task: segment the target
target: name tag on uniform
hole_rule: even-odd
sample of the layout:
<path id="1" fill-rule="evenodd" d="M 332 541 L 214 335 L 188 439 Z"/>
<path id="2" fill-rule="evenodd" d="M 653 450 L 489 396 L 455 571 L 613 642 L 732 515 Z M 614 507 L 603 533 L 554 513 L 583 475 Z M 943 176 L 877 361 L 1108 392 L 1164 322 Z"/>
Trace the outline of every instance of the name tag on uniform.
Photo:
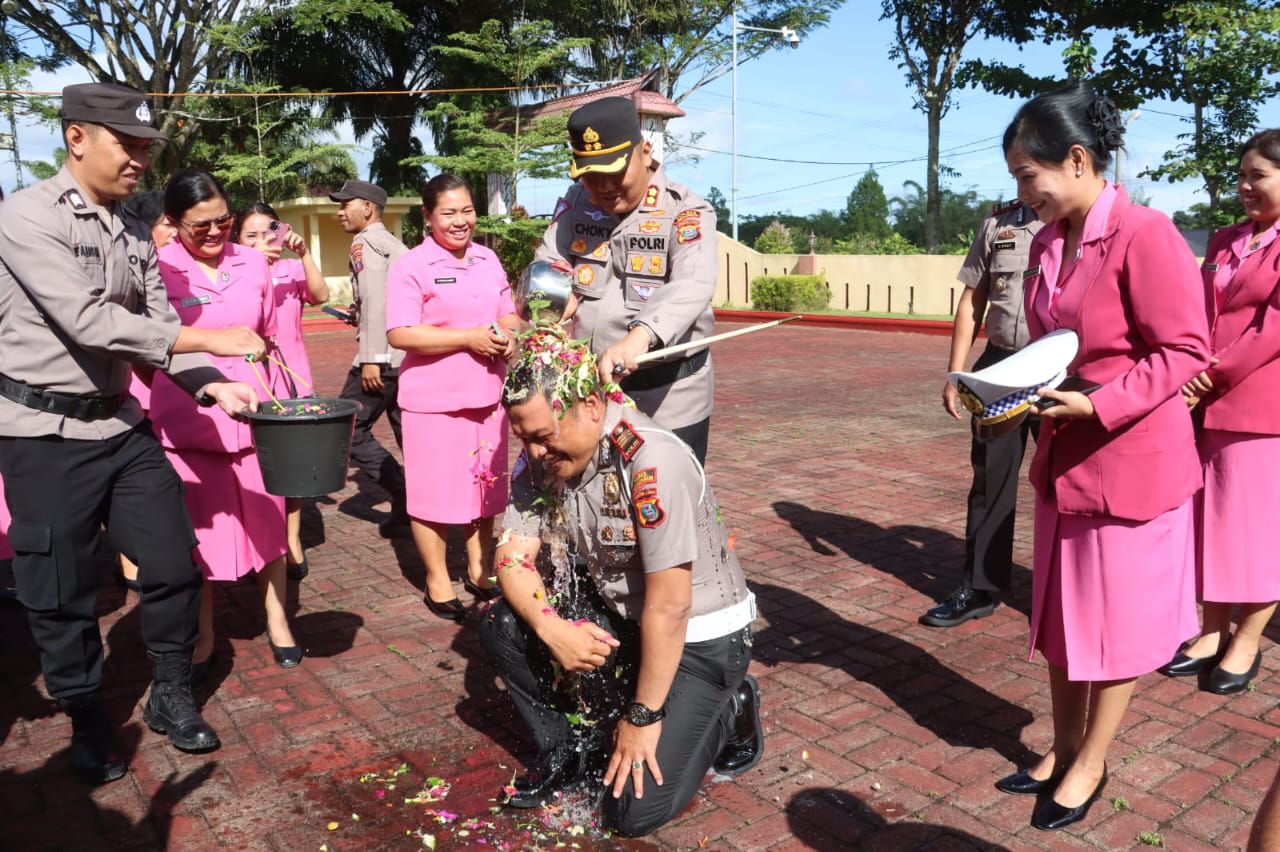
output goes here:
<path id="1" fill-rule="evenodd" d="M 997 251 L 1006 250 L 1012 250 L 1016 248 L 1016 241 L 1001 241 L 993 243 L 993 250 Z"/>
<path id="2" fill-rule="evenodd" d="M 196 296 L 183 298 L 181 303 L 183 308 L 207 304 L 211 303 L 211 296 L 207 295 Z"/>
<path id="3" fill-rule="evenodd" d="M 1041 274 L 1041 265 L 1037 265 L 1027 269 L 1022 276 L 1023 280 L 1025 281 Z"/>
<path id="4" fill-rule="evenodd" d="M 1219 268 L 1219 264 L 1215 263 L 1206 263 L 1202 265 L 1205 271 L 1216 272 Z"/>
<path id="5" fill-rule="evenodd" d="M 435 278 L 433 283 L 440 284 L 451 284 L 456 283 L 456 277 L 448 277 L 446 278 Z"/>

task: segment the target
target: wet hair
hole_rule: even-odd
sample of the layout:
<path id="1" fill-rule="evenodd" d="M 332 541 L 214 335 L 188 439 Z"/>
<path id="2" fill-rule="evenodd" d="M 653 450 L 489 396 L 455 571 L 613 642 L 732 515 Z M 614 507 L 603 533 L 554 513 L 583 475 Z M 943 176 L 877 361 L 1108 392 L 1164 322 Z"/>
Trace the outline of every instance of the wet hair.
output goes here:
<path id="1" fill-rule="evenodd" d="M 134 194 L 124 202 L 125 206 L 146 223 L 150 227 L 155 226 L 165 214 L 164 207 L 164 193 L 159 190 L 151 190 Z"/>
<path id="2" fill-rule="evenodd" d="M 1280 168 L 1280 129 L 1273 128 L 1261 131 L 1255 134 L 1246 141 L 1241 148 L 1240 158 L 1251 151 L 1255 151 L 1274 165 Z"/>
<path id="3" fill-rule="evenodd" d="M 1112 152 L 1122 147 L 1125 128 L 1120 111 L 1107 96 L 1097 93 L 1087 82 L 1075 81 L 1063 88 L 1037 96 L 1022 106 L 1006 130 L 1003 139 L 1003 150 L 1006 156 L 1016 146 L 1036 162 L 1058 164 L 1066 160 L 1073 145 L 1079 145 L 1089 153 L 1096 171 L 1102 172 L 1110 162 Z"/>
<path id="4" fill-rule="evenodd" d="M 502 387 L 501 404 L 506 408 L 525 403 L 537 396 L 543 397 L 552 405 L 556 387 L 563 380 L 564 367 L 533 360 L 522 360 L 510 367 Z M 564 411 L 562 407 L 558 413 L 562 415 Z"/>
<path id="5" fill-rule="evenodd" d="M 189 169 L 182 169 L 175 173 L 166 184 L 164 191 L 163 212 L 175 222 L 179 222 L 192 207 L 210 199 L 218 197 L 228 201 L 227 194 L 222 184 L 211 174 L 204 171 Z"/>
<path id="6" fill-rule="evenodd" d="M 441 173 L 423 184 L 421 192 L 422 203 L 427 213 L 431 213 L 435 208 L 439 199 L 443 194 L 458 189 L 465 189 L 474 201 L 474 195 L 468 182 L 459 176 L 447 173 Z"/>
<path id="7" fill-rule="evenodd" d="M 269 204 L 261 201 L 257 201 L 243 207 L 235 212 L 236 217 L 230 236 L 231 242 L 239 243 L 243 224 L 251 215 L 265 215 L 274 220 L 278 220 L 277 214 Z"/>

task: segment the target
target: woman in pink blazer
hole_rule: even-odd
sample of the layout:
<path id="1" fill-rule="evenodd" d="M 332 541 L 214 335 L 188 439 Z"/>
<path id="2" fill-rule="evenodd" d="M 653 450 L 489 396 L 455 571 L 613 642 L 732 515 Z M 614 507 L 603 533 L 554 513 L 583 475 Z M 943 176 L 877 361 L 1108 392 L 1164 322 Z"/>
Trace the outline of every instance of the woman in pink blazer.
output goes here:
<path id="1" fill-rule="evenodd" d="M 1203 604 L 1203 627 L 1161 671 L 1170 676 L 1203 675 L 1203 689 L 1225 695 L 1243 691 L 1258 672 L 1261 660 L 1260 639 L 1280 600 L 1280 580 L 1269 535 L 1280 506 L 1280 239 L 1280 129 L 1259 132 L 1243 145 L 1237 189 L 1249 220 L 1216 233 L 1210 242 L 1202 269 L 1205 303 L 1210 324 L 1213 365 L 1183 387 L 1189 405 L 1201 405 L 1205 422 L 1199 445 L 1204 472 L 1199 541 L 1198 591 Z M 1231 634 L 1231 613 L 1236 602 L 1242 607 L 1237 629 Z"/>
<path id="2" fill-rule="evenodd" d="M 206 582 L 199 615 L 200 633 L 193 656 L 193 679 L 207 672 L 214 646 L 212 581 L 232 581 L 254 572 L 264 600 L 269 648 L 278 666 L 291 667 L 300 664 L 303 650 L 294 640 L 285 611 L 286 571 L 285 499 L 266 493 L 247 423 L 229 417 L 217 407 L 201 407 L 164 375 L 156 374 L 152 387 L 150 418 L 167 455 L 187 487 L 184 495 L 197 538 L 195 553 Z M 182 169 L 169 180 L 165 190 L 165 213 L 178 232 L 178 239 L 158 252 L 160 272 L 170 302 L 186 327 L 198 329 L 248 326 L 270 342 L 277 333 L 274 295 L 267 260 L 260 252 L 229 241 L 233 219 L 224 189 L 211 174 Z M 229 377 L 259 387 L 257 370 L 242 357 L 209 357 Z"/>
<path id="3" fill-rule="evenodd" d="M 477 599 L 488 600 L 498 593 L 487 577 L 495 515 L 504 510 L 507 496 L 508 427 L 505 413 L 498 403 L 519 322 L 506 274 L 494 252 L 471 241 L 477 217 L 470 188 L 457 176 L 441 173 L 423 187 L 424 215 L 431 234 L 391 266 L 387 283 L 386 324 L 390 345 L 408 352 L 401 368 L 398 400 L 403 416 L 407 500 L 414 538 L 426 568 L 425 606 L 442 619 L 461 621 L 466 612 L 454 592 L 445 560 L 448 525 L 465 526 L 469 574 L 463 585 Z"/>
<path id="4" fill-rule="evenodd" d="M 1058 328 L 1073 329 L 1081 344 L 1069 372 L 1100 386 L 1093 394 L 1041 390 L 1049 401 L 1030 474 L 1036 493 L 1031 644 L 1048 662 L 1053 714 L 1054 742 L 1042 759 L 996 783 L 1006 793 L 1039 794 L 1031 825 L 1050 831 L 1081 820 L 1106 783 L 1106 753 L 1127 707 L 1137 677 L 1161 666 L 1195 622 L 1192 501 L 1201 481 L 1190 416 L 1178 389 L 1208 365 L 1208 336 L 1195 257 L 1164 215 L 1130 202 L 1124 190 L 1107 182 L 1103 170 L 1123 141 L 1123 123 L 1114 105 L 1082 82 L 1028 101 L 1018 112 L 1004 137 L 1004 151 L 1020 197 L 1046 224 L 1033 243 L 1023 290 L 1032 340 Z"/>

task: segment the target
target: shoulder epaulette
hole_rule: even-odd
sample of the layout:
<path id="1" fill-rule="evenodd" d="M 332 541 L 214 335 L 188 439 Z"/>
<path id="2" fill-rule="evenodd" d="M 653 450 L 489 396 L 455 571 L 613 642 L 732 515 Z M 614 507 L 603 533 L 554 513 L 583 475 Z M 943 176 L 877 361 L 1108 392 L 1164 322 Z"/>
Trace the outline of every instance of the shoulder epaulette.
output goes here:
<path id="1" fill-rule="evenodd" d="M 630 461 L 644 442 L 628 421 L 622 419 L 610 433 L 609 440 L 625 461 Z"/>
<path id="2" fill-rule="evenodd" d="M 992 205 L 991 211 L 990 215 L 995 216 L 1001 215 L 1007 212 L 1017 209 L 1022 203 L 1017 199 L 1003 204 L 998 202 Z"/>

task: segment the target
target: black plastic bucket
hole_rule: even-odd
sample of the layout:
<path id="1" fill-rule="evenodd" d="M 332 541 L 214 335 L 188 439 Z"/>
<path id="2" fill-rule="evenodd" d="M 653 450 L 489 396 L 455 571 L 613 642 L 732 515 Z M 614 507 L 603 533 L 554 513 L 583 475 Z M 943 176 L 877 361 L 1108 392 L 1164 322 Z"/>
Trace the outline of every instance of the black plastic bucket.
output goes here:
<path id="1" fill-rule="evenodd" d="M 267 493 L 288 497 L 318 497 L 340 490 L 345 486 L 350 449 L 358 404 L 350 400 L 326 398 L 280 399 L 280 408 L 268 400 L 263 401 L 259 412 L 244 412 L 250 421 L 252 437 Z"/>

